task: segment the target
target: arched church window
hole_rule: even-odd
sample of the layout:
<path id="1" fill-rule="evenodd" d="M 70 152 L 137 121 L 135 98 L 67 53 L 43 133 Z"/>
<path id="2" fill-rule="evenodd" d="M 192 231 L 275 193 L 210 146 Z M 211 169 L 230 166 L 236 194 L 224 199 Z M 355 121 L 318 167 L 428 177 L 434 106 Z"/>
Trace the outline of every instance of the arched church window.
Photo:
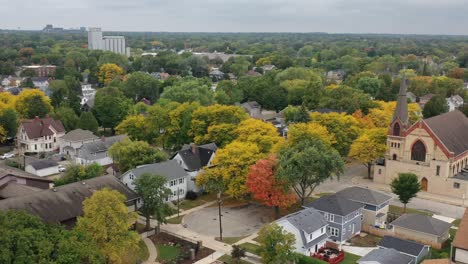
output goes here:
<path id="1" fill-rule="evenodd" d="M 399 123 L 395 123 L 393 127 L 393 135 L 396 136 L 400 136 L 400 127 Z"/>
<path id="2" fill-rule="evenodd" d="M 411 158 L 412 160 L 425 162 L 426 158 L 426 148 L 423 142 L 419 140 L 412 146 L 411 153 Z"/>

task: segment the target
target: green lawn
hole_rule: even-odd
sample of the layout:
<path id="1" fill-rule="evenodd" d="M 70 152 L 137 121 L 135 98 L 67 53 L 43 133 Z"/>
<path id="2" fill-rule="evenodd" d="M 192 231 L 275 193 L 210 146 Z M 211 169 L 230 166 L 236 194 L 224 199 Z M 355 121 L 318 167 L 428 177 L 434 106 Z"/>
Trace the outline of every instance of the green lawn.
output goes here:
<path id="1" fill-rule="evenodd" d="M 216 237 L 215 240 L 221 241 L 221 242 L 232 245 L 233 244 L 234 244 L 239 241 L 243 239 L 248 236 L 245 236 L 241 237 L 223 237 L 223 238 L 222 242 L 219 238 L 220 237 Z"/>
<path id="2" fill-rule="evenodd" d="M 182 220 L 184 216 L 182 215 L 178 217 L 177 216 L 169 219 L 167 219 L 167 223 L 170 224 L 181 224 Z"/>
<path id="3" fill-rule="evenodd" d="M 207 194 L 205 195 L 200 196 L 195 200 L 184 200 L 180 202 L 180 209 L 185 210 L 187 210 L 204 204 L 217 199 L 216 194 Z"/>
<path id="4" fill-rule="evenodd" d="M 437 249 L 431 248 L 430 253 L 430 259 L 439 259 L 446 258 L 450 257 L 451 243 L 453 240 L 457 231 L 456 229 L 450 229 L 449 234 L 450 232 L 450 238 L 442 249 Z"/>
<path id="5" fill-rule="evenodd" d="M 339 264 L 356 264 L 357 262 L 361 257 L 347 252 L 345 252 L 345 257 L 344 261 Z"/>
<path id="6" fill-rule="evenodd" d="M 157 245 L 156 246 L 158 254 L 157 260 L 162 262 L 171 260 L 178 256 L 180 253 L 180 248 L 175 246 Z"/>
<path id="7" fill-rule="evenodd" d="M 389 211 L 390 213 L 401 214 L 399 215 L 403 214 L 403 207 L 399 207 L 394 205 L 390 205 L 389 207 Z M 433 214 L 433 213 L 426 211 L 419 210 L 415 209 L 407 208 L 406 212 L 409 213 L 423 214 L 425 215 L 432 216 Z"/>
<path id="8" fill-rule="evenodd" d="M 453 226 L 458 227 L 460 225 L 461 219 L 455 219 L 452 223 Z"/>
<path id="9" fill-rule="evenodd" d="M 228 255 L 224 255 L 217 259 L 224 262 L 225 262 L 229 264 L 250 264 L 252 263 L 242 260 L 239 261 L 241 262 L 234 262 L 232 258 Z"/>
<path id="10" fill-rule="evenodd" d="M 246 250 L 246 251 L 251 253 L 254 254 L 258 255 L 259 253 L 260 246 L 252 243 L 247 242 L 239 245 Z"/>

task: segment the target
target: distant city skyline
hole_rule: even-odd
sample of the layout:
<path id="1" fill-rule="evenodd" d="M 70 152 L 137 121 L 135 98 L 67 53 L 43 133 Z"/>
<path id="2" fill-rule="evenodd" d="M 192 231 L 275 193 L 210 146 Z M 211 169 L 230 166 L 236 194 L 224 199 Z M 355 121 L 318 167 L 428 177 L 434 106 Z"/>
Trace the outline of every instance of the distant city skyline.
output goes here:
<path id="1" fill-rule="evenodd" d="M 169 1 L 153 0 L 137 0 L 133 1 L 113 0 L 78 0 L 70 1 L 48 0 L 30 0 L 18 1 L 0 0 L 2 21 L 0 28 L 7 29 L 40 30 L 47 24 L 65 28 L 100 27 L 105 31 L 200 32 L 304 32 L 422 34 L 468 35 L 468 28 L 463 26 L 468 23 L 468 0 L 299 0 L 173 0 Z"/>

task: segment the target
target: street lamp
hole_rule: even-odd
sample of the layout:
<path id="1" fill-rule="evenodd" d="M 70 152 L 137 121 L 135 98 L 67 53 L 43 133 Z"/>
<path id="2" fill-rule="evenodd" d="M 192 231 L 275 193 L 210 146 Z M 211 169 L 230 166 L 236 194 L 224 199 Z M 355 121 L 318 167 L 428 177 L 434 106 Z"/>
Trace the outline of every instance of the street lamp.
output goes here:
<path id="1" fill-rule="evenodd" d="M 222 234 L 222 221 L 221 216 L 222 218 L 221 209 L 221 202 L 222 204 L 221 195 L 221 191 L 219 191 L 217 195 L 218 201 L 219 216 L 219 220 L 220 236 L 220 241 L 224 240 L 223 239 Z"/>

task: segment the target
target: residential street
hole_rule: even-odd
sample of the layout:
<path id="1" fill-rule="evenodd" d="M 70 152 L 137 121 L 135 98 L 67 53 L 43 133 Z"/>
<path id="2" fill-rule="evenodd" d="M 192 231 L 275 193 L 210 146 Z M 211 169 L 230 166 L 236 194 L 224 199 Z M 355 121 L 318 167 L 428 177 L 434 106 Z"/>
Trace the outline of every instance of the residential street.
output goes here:
<path id="1" fill-rule="evenodd" d="M 336 179 L 328 180 L 316 188 L 314 193 L 335 192 L 354 185 L 359 186 L 368 187 L 374 189 L 378 189 L 394 197 L 397 197 L 391 192 L 388 186 L 374 184 L 371 180 L 366 179 L 367 173 L 367 169 L 365 166 L 358 164 L 349 164 L 346 168 L 343 176 L 341 176 L 339 180 Z M 428 199 L 432 195 L 425 193 L 420 193 L 416 198 L 412 199 L 408 206 L 410 208 L 428 211 L 436 214 L 454 218 L 462 218 L 465 209 L 464 207 L 436 201 Z M 392 205 L 403 206 L 396 198 L 391 203 Z M 446 200 L 451 199 L 447 197 Z"/>

